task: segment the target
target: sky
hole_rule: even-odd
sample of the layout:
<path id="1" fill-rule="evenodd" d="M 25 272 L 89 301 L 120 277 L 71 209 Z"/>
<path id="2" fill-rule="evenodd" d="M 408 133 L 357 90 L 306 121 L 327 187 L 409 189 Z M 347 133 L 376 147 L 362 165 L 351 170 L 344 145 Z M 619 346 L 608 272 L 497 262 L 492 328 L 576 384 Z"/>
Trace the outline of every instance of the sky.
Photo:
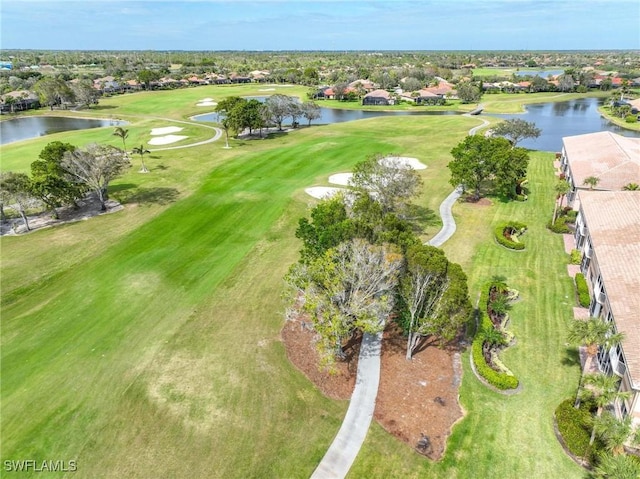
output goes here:
<path id="1" fill-rule="evenodd" d="M 0 48 L 5 49 L 89 50 L 353 50 L 577 50 L 640 49 L 640 0 L 433 0 L 404 1 L 384 0 L 280 0 L 239 0 L 229 1 L 207 0 L 140 1 L 118 0 L 0 0 Z"/>

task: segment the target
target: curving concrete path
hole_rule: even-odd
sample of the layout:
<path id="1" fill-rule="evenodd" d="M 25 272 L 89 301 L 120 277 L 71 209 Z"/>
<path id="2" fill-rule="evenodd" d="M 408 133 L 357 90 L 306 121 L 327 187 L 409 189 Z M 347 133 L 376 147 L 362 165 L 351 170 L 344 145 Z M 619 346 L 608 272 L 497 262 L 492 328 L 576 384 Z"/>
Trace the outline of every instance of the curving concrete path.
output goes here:
<path id="1" fill-rule="evenodd" d="M 313 473 L 310 479 L 336 479 L 346 477 L 365 439 L 374 413 L 380 375 L 380 359 L 382 336 L 382 332 L 375 334 L 364 333 L 359 356 L 356 383 L 347 412 L 340 429 L 326 453 Z M 440 213 L 443 223 L 442 229 L 427 244 L 434 246 L 440 246 L 452 236 L 456 230 L 456 225 L 451 211 L 453 206 L 462 193 L 461 187 L 457 187 L 440 205 Z M 489 125 L 489 121 L 481 119 L 482 124 L 469 130 L 469 135 L 473 135 L 480 129 Z"/>

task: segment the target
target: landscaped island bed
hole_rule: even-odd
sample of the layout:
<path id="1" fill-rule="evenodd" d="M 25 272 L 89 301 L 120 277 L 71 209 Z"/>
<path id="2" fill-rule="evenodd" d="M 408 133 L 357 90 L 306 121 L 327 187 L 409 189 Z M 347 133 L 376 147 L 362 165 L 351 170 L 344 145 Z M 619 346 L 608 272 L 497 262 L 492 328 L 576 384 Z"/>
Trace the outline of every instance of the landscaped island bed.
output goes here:
<path id="1" fill-rule="evenodd" d="M 451 190 L 446 166 L 452 149 L 478 121 L 472 117 L 383 118 L 300 130 L 264 141 L 231 141 L 231 150 L 217 142 L 188 149 L 153 152 L 148 175 L 139 175 L 135 168 L 113 183 L 112 197 L 124 204 L 124 211 L 19 237 L 2 237 L 2 346 L 3 460 L 39 454 L 77 460 L 85 477 L 157 477 L 158 470 L 171 477 L 309 477 L 338 430 L 346 409 L 346 402 L 329 399 L 289 362 L 279 334 L 283 326 L 282 278 L 301 247 L 293 232 L 311 200 L 303 190 L 337 172 L 345 172 L 370 154 L 399 152 L 420 159 L 429 167 L 421 172 L 426 185 L 418 203 L 435 211 Z M 504 361 L 524 385 L 520 394 L 505 398 L 476 381 L 470 369 L 468 350 L 462 354 L 462 381 L 459 391 L 464 417 L 454 427 L 440 462 L 431 462 L 374 423 L 349 477 L 583 477 L 583 471 L 565 456 L 553 433 L 552 416 L 556 406 L 574 391 L 580 368 L 565 344 L 567 320 L 571 313 L 573 287 L 565 273 L 561 238 L 543 228 L 553 209 L 553 155 L 533 153 L 528 175 L 532 191 L 530 201 L 484 205 L 461 203 L 454 206 L 458 231 L 444 247 L 449 259 L 461 263 L 469 277 L 472 299 L 488 276 L 503 274 L 524 299 L 513 306 L 513 331 L 519 342 L 504 352 Z M 110 116 L 145 115 L 179 120 L 203 110 L 196 102 L 207 97 L 217 100 L 229 94 L 256 94 L 256 85 L 133 94 L 103 100 Z M 527 218 L 526 251 L 517 253 L 495 246 L 492 225 L 515 217 Z M 3 156 L 26 169 L 53 136 L 3 147 Z M 94 140 L 119 144 L 109 130 L 65 133 L 64 140 L 82 146 Z M 419 361 L 442 359 L 439 367 L 452 368 L 451 356 L 446 351 Z M 425 416 L 444 407 L 425 394 Z M 415 392 L 441 380 L 424 378 L 416 374 Z M 393 425 L 376 413 L 390 432 L 403 432 L 403 422 Z M 440 225 L 428 225 L 424 240 L 437 231 Z M 150 124 L 139 130 L 148 137 Z"/>

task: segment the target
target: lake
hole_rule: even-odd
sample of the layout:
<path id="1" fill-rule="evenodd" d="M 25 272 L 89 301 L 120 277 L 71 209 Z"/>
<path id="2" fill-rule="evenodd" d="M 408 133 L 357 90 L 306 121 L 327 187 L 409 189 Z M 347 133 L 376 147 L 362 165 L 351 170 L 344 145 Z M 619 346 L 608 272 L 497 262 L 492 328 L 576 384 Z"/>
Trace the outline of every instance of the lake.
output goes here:
<path id="1" fill-rule="evenodd" d="M 114 120 L 86 119 L 78 118 L 47 116 L 34 116 L 28 117 L 14 118 L 0 122 L 0 144 L 4 145 L 14 142 L 60 132 L 105 127 L 112 127 L 126 125 L 126 121 Z"/>
<path id="2" fill-rule="evenodd" d="M 521 77 L 526 76 L 539 76 L 543 78 L 547 79 L 549 75 L 556 76 L 564 73 L 564 71 L 562 70 L 526 70 L 520 71 L 515 72 L 516 75 Z"/>
<path id="3" fill-rule="evenodd" d="M 531 149 L 558 152 L 562 150 L 562 137 L 605 131 L 610 131 L 625 136 L 640 138 L 640 133 L 622 128 L 603 118 L 598 111 L 598 107 L 604 100 L 596 98 L 582 98 L 574 100 L 561 102 L 525 105 L 526 113 L 520 114 L 492 114 L 488 116 L 506 119 L 519 118 L 537 124 L 535 125 L 543 131 L 538 139 L 527 139 L 519 142 L 518 146 Z"/>

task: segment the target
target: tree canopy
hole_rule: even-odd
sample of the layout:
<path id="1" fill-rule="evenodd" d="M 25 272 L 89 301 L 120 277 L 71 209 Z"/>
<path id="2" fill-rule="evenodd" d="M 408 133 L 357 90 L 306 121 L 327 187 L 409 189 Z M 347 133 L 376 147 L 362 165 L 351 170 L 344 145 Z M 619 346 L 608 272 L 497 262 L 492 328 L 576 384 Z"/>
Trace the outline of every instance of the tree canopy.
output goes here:
<path id="1" fill-rule="evenodd" d="M 511 142 L 514 147 L 522 140 L 528 138 L 538 138 L 543 130 L 537 128 L 534 122 L 528 122 L 524 120 L 516 118 L 517 119 L 507 119 L 492 129 L 493 135 L 500 136 L 507 138 Z"/>
<path id="2" fill-rule="evenodd" d="M 451 174 L 450 183 L 454 186 L 462 185 L 463 190 L 473 190 L 473 196 L 476 200 L 480 198 L 483 186 L 491 191 L 511 198 L 515 196 L 517 182 L 526 176 L 529 158 L 528 153 L 522 148 L 512 147 L 509 141 L 501 137 L 492 137 L 488 138 L 482 135 L 472 135 L 467 137 L 450 151 L 454 159 L 448 164 Z"/>

